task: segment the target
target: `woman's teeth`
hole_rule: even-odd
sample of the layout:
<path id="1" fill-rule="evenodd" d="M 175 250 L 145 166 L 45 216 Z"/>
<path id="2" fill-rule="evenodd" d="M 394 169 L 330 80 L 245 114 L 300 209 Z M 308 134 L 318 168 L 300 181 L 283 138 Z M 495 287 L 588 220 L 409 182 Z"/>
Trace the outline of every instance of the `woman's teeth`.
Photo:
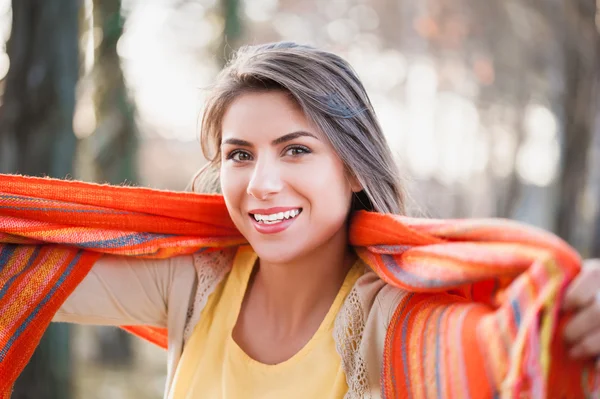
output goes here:
<path id="1" fill-rule="evenodd" d="M 252 215 L 257 222 L 267 224 L 272 224 L 279 223 L 286 219 L 294 218 L 300 213 L 300 209 L 295 209 L 289 211 L 276 213 L 267 215 L 255 214 Z"/>

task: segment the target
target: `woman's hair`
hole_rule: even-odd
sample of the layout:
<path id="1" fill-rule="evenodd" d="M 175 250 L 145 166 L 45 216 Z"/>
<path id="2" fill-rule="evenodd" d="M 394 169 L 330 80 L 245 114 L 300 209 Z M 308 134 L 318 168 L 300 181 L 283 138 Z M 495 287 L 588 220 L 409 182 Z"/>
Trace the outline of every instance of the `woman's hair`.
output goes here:
<path id="1" fill-rule="evenodd" d="M 404 196 L 398 170 L 364 87 L 349 64 L 337 55 L 308 46 L 285 42 L 242 47 L 218 76 L 217 80 L 208 97 L 201 124 L 201 142 L 203 153 L 215 168 L 220 161 L 221 125 L 224 114 L 232 101 L 242 93 L 253 92 L 284 91 L 296 102 L 304 113 L 326 136 L 349 172 L 356 177 L 363 189 L 354 196 L 352 210 L 364 209 L 384 213 L 400 214 L 404 212 Z M 196 177 L 204 180 L 201 174 Z"/>
<path id="2" fill-rule="evenodd" d="M 221 194 L 221 187 L 219 177 L 219 171 L 218 166 L 211 162 L 203 166 L 192 178 L 184 191 L 206 194 Z"/>

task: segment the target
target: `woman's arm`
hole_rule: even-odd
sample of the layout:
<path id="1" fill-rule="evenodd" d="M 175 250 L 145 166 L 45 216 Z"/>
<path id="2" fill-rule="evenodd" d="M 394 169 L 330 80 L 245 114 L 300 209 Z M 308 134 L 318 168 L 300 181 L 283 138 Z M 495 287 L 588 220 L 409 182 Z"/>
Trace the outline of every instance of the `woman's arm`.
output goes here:
<path id="1" fill-rule="evenodd" d="M 53 321 L 83 324 L 110 325 L 145 325 L 159 327 L 167 327 L 167 307 L 173 283 L 177 279 L 195 279 L 195 270 L 193 264 L 193 257 L 189 255 L 166 259 L 144 259 L 119 256 L 105 255 L 96 262 L 90 272 L 67 299 L 55 316 Z"/>

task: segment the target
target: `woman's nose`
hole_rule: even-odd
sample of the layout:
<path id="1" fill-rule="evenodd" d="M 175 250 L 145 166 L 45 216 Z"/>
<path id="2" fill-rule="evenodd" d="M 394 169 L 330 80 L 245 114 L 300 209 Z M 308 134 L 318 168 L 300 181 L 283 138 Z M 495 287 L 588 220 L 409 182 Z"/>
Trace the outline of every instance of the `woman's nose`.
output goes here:
<path id="1" fill-rule="evenodd" d="M 252 196 L 260 200 L 266 200 L 271 196 L 281 191 L 282 183 L 280 172 L 276 166 L 271 162 L 257 162 L 256 164 L 247 188 L 247 193 Z"/>

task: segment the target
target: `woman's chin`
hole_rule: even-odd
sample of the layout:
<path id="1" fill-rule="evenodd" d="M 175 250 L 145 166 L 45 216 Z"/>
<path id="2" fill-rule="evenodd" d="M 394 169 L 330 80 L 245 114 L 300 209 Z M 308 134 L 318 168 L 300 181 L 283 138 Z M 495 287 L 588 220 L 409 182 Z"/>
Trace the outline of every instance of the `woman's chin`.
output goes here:
<path id="1" fill-rule="evenodd" d="M 274 243 L 270 244 L 262 244 L 255 245 L 251 243 L 252 248 L 263 262 L 274 264 L 283 264 L 290 263 L 301 256 L 302 251 L 298 248 L 291 248 L 288 246 Z"/>
<path id="2" fill-rule="evenodd" d="M 292 262 L 298 257 L 285 253 L 274 253 L 271 251 L 264 252 L 262 251 L 256 251 L 259 258 L 262 262 L 272 264 L 287 264 Z"/>

